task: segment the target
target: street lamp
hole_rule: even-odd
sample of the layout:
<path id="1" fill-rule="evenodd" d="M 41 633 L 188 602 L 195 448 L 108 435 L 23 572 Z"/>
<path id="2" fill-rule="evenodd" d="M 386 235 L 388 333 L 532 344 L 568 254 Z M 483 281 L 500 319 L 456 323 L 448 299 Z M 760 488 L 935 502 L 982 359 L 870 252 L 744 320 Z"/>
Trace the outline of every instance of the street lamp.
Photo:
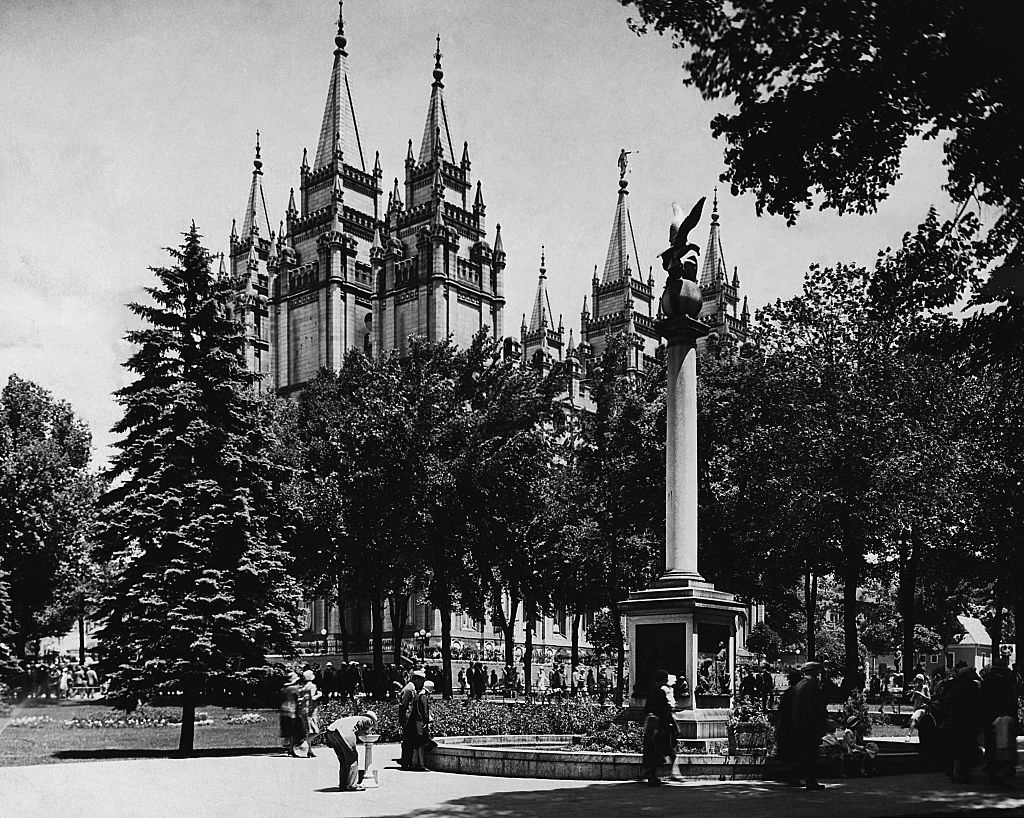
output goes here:
<path id="1" fill-rule="evenodd" d="M 323 640 L 324 646 L 324 654 L 328 653 L 328 642 L 327 638 L 328 632 L 326 628 L 321 628 L 321 635 Z"/>
<path id="2" fill-rule="evenodd" d="M 413 635 L 416 640 L 420 643 L 421 661 L 425 661 L 425 648 L 431 637 L 431 632 L 426 630 L 417 630 Z"/>

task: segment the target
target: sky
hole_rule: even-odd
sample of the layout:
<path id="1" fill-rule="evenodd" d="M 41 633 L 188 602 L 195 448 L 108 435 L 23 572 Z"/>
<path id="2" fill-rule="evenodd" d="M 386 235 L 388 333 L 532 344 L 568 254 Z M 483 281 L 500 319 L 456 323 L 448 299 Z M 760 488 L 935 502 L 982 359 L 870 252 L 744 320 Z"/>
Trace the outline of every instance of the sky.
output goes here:
<path id="1" fill-rule="evenodd" d="M 69 401 L 93 431 L 96 464 L 105 463 L 119 410 L 110 393 L 127 382 L 125 332 L 133 322 L 124 304 L 141 298 L 165 252 L 194 219 L 212 252 L 226 251 L 232 217 L 241 220 L 251 177 L 255 130 L 261 130 L 264 188 L 273 224 L 283 217 L 290 187 L 296 186 L 303 147 L 315 152 L 333 56 L 337 3 L 325 0 L 6 0 L 0 4 L 0 380 L 15 372 Z M 613 0 L 348 0 L 344 7 L 351 84 L 367 164 L 379 149 L 386 191 L 403 170 L 407 139 L 419 145 L 429 97 L 436 33 L 441 35 L 446 105 L 454 143 L 469 142 L 473 177 L 482 180 L 489 229 L 500 222 L 507 259 L 505 329 L 515 333 L 535 294 L 541 247 L 545 245 L 551 306 L 575 332 L 595 264 L 603 267 L 616 201 L 619 149 L 630 149 L 629 202 L 642 270 L 653 264 L 666 243 L 672 199 L 688 205 L 718 185 L 725 144 L 711 137 L 710 121 L 728 102 L 707 103 L 683 83 L 682 55 L 667 38 L 632 34 L 626 21 L 632 11 Z M 942 189 L 941 145 L 914 141 L 903 154 L 903 177 L 876 214 L 861 217 L 809 211 L 791 228 L 780 218 L 756 216 L 753 197 L 718 192 L 725 262 L 737 270 L 752 309 L 797 293 L 809 264 L 872 263 L 878 250 L 898 243 L 934 203 L 944 216 L 954 213 Z M 691 236 L 705 245 L 708 216 Z"/>

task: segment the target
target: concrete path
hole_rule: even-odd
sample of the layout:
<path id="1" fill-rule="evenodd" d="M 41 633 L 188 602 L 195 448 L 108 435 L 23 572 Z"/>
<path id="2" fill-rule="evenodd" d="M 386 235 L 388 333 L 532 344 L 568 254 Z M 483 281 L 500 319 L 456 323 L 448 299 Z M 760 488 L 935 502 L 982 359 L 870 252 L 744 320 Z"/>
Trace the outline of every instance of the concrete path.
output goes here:
<path id="1" fill-rule="evenodd" d="M 670 784 L 657 789 L 628 782 L 585 782 L 498 778 L 400 771 L 391 761 L 398 748 L 384 744 L 374 753 L 381 770 L 381 789 L 346 794 L 337 790 L 338 767 L 334 754 L 319 747 L 316 759 L 292 759 L 282 755 L 206 758 L 121 760 L 0 768 L 0 816 L 67 818 L 122 816 L 162 817 L 229 816 L 489 816 L 500 818 L 600 816 L 785 816 L 789 818 L 828 816 L 891 816 L 931 814 L 969 809 L 979 814 L 1004 810 L 1024 814 L 1024 790 L 1010 791 L 987 787 L 955 787 L 939 774 L 897 776 L 833 783 L 822 793 L 809 793 L 768 782 Z"/>

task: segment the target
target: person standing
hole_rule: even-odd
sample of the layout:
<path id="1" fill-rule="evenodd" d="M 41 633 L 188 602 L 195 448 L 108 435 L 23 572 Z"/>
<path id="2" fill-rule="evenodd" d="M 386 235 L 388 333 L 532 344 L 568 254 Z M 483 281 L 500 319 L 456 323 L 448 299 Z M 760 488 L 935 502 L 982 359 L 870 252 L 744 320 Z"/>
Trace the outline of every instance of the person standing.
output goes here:
<path id="1" fill-rule="evenodd" d="M 398 718 L 402 733 L 400 766 L 404 769 L 410 769 L 413 765 L 413 758 L 415 731 L 415 725 L 411 717 L 414 703 L 426 681 L 426 675 L 424 670 L 418 668 L 413 670 L 409 681 L 402 689 L 399 697 Z"/>
<path id="2" fill-rule="evenodd" d="M 328 726 L 324 738 L 325 744 L 334 750 L 339 762 L 339 791 L 362 791 L 366 788 L 359 784 L 358 754 L 357 745 L 358 738 L 373 731 L 377 722 L 376 714 L 369 710 L 365 715 L 339 718 Z"/>
<path id="3" fill-rule="evenodd" d="M 994 660 L 980 687 L 980 697 L 985 729 L 986 767 L 991 782 L 995 784 L 1006 784 L 1014 777 L 1017 759 L 1016 737 L 1018 733 L 1017 712 L 1019 694 L 1014 673 L 1009 667 L 1005 658 L 1000 657 Z"/>
<path id="4" fill-rule="evenodd" d="M 460 690 L 460 695 L 466 695 L 467 687 L 467 677 L 465 668 L 460 668 L 457 678 Z"/>
<path id="5" fill-rule="evenodd" d="M 410 720 L 413 726 L 412 733 L 413 756 L 411 769 L 417 771 L 423 771 L 427 770 L 425 762 L 427 748 L 433 745 L 429 732 L 431 699 L 434 689 L 434 684 L 430 680 L 424 682 L 422 689 L 414 699 L 410 716 Z"/>
<path id="6" fill-rule="evenodd" d="M 308 669 L 303 672 L 303 682 L 299 701 L 310 732 L 319 734 L 320 730 L 317 712 L 323 694 L 316 685 L 315 671 Z M 308 755 L 313 756 L 312 751 Z"/>
<path id="7" fill-rule="evenodd" d="M 793 712 L 794 698 L 794 691 L 802 676 L 801 672 L 791 669 L 788 674 L 788 687 L 783 693 L 780 699 L 776 725 L 776 751 L 785 772 L 787 783 L 793 786 L 800 785 L 799 774 L 797 767 L 799 760 L 799 748 L 792 727 L 795 722 L 795 717 Z"/>
<path id="8" fill-rule="evenodd" d="M 295 746 L 298 729 L 297 725 L 298 715 L 299 677 L 295 672 L 291 672 L 288 677 L 282 689 L 279 710 L 279 720 L 280 734 L 285 751 L 290 756 L 295 757 Z"/>
<path id="9" fill-rule="evenodd" d="M 673 714 L 669 689 L 669 674 L 664 669 L 655 671 L 652 687 L 648 694 L 644 709 L 644 736 L 642 766 L 642 773 L 649 786 L 658 786 L 663 783 L 658 776 L 659 768 L 667 762 L 671 763 L 675 760 L 678 731 Z"/>
<path id="10" fill-rule="evenodd" d="M 825 699 L 819 681 L 823 668 L 822 663 L 811 661 L 801 666 L 802 677 L 793 689 L 792 704 L 788 727 L 798 759 L 798 770 L 807 790 L 822 790 L 826 787 L 817 781 L 816 769 L 819 746 L 823 735 L 828 732 L 829 724 Z"/>
<path id="11" fill-rule="evenodd" d="M 972 776 L 971 769 L 978 760 L 979 753 L 978 736 L 983 730 L 983 723 L 978 676 L 973 668 L 965 666 L 958 669 L 946 695 L 946 717 L 944 725 L 947 747 L 953 762 L 952 776 L 955 783 L 970 783 Z"/>

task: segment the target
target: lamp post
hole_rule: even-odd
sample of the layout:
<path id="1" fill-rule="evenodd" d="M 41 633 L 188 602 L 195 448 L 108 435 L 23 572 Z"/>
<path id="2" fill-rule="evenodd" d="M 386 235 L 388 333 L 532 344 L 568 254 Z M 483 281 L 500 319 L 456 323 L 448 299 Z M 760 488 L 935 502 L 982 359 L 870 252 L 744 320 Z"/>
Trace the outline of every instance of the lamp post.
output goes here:
<path id="1" fill-rule="evenodd" d="M 432 635 L 430 631 L 424 630 L 417 630 L 413 635 L 420 645 L 421 662 L 425 662 L 425 648 L 429 641 Z"/>
<path id="2" fill-rule="evenodd" d="M 328 632 L 326 628 L 321 628 L 321 636 L 323 640 L 324 650 L 324 654 L 328 653 L 328 642 L 327 638 Z"/>

